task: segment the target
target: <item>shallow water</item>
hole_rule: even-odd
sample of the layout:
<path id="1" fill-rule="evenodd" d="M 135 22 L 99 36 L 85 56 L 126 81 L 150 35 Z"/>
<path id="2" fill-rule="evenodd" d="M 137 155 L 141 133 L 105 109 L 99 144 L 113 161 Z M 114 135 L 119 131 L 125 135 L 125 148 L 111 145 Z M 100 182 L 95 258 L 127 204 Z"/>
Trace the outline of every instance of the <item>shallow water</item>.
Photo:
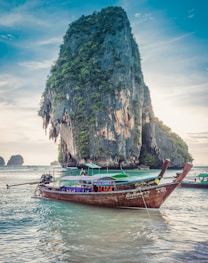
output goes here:
<path id="1" fill-rule="evenodd" d="M 33 167 L 9 168 L 0 168 L 0 262 L 8 263 L 27 262 L 75 262 L 79 263 L 84 262 L 113 262 L 120 263 L 143 262 L 174 262 L 208 262 L 208 248 L 207 206 L 208 190 L 178 188 L 158 211 L 154 210 L 139 210 L 121 209 L 101 208 L 56 201 L 43 200 L 31 198 L 36 185 L 25 185 L 6 189 L 6 184 L 11 184 L 38 181 L 42 173 L 47 171 L 48 167 Z M 175 175 L 175 171 L 168 171 L 166 176 L 170 178 Z M 137 171 L 130 172 L 133 177 L 139 176 Z M 151 171 L 152 176 L 160 171 Z M 141 171 L 139 175 L 145 175 L 146 171 Z"/>

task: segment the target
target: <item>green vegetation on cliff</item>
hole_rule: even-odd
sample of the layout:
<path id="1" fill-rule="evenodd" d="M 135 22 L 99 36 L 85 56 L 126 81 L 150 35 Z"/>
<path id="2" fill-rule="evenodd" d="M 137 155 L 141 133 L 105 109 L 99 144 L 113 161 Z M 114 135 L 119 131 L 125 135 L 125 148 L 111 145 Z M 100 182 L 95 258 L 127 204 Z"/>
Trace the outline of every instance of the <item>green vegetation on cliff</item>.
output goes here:
<path id="1" fill-rule="evenodd" d="M 155 133 L 155 139 L 159 149 L 159 153 L 155 155 L 155 151 L 157 153 L 158 149 L 152 148 L 151 148 L 149 143 L 148 142 L 150 127 L 150 123 L 146 123 L 143 127 L 143 143 L 141 151 L 140 159 L 141 163 L 147 165 L 151 167 L 153 166 L 153 168 L 157 162 L 158 164 L 159 158 L 157 157 L 161 156 L 165 157 L 166 155 L 171 161 L 173 160 L 177 160 L 177 165 L 174 166 L 179 167 L 183 167 L 184 163 L 189 162 L 187 161 L 192 162 L 193 160 L 192 156 L 189 154 L 187 145 L 182 139 L 182 138 L 175 133 L 161 121 L 157 118 L 154 118 L 153 125 L 154 125 Z"/>
<path id="2" fill-rule="evenodd" d="M 181 137 L 175 133 L 161 121 L 157 118 L 155 119 L 156 127 L 156 139 L 159 146 L 160 144 L 160 151 L 163 152 L 170 152 L 169 157 L 171 160 L 177 158 L 181 161 L 181 167 L 186 162 L 190 161 L 191 162 L 194 160 L 188 151 L 188 147 L 187 144 L 183 141 Z"/>

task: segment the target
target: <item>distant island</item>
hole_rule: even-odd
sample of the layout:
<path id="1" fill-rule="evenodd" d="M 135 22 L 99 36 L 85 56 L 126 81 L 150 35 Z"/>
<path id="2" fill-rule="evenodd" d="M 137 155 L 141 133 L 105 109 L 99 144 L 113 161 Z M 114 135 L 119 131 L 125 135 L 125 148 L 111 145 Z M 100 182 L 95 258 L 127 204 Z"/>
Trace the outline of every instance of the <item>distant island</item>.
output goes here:
<path id="1" fill-rule="evenodd" d="M 18 155 L 12 155 L 8 161 L 7 164 L 7 166 L 12 166 L 16 165 L 20 166 L 18 165 L 23 165 L 24 161 L 23 157 L 21 155 L 17 154 Z M 0 156 L 0 166 L 4 166 L 5 165 L 5 161 L 3 157 Z"/>
<path id="2" fill-rule="evenodd" d="M 4 158 L 0 156 L 0 166 L 4 166 L 5 164 Z"/>

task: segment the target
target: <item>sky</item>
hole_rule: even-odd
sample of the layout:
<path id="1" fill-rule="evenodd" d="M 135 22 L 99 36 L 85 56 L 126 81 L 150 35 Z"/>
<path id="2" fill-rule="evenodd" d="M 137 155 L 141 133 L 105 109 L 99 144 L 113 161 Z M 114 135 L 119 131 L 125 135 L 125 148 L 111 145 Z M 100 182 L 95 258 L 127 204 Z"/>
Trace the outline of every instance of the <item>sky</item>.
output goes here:
<path id="1" fill-rule="evenodd" d="M 110 6 L 121 6 L 126 12 L 131 25 L 133 35 L 137 42 L 141 57 L 142 69 L 145 83 L 149 88 L 154 113 L 160 120 L 185 141 L 194 160 L 193 165 L 208 165 L 208 31 L 207 0 L 104 0 L 100 1 L 94 0 L 85 1 L 75 0 L 0 0 L 0 118 L 1 122 L 0 129 L 0 155 L 7 162 L 12 155 L 21 154 L 24 159 L 24 165 L 49 165 L 52 161 L 57 160 L 58 152 L 58 144 L 49 140 L 48 135 L 42 127 L 42 119 L 38 116 L 39 104 L 51 67 L 58 57 L 59 49 L 70 23 L 78 19 L 83 15 L 90 15 L 95 11 L 99 11 L 103 8 Z"/>

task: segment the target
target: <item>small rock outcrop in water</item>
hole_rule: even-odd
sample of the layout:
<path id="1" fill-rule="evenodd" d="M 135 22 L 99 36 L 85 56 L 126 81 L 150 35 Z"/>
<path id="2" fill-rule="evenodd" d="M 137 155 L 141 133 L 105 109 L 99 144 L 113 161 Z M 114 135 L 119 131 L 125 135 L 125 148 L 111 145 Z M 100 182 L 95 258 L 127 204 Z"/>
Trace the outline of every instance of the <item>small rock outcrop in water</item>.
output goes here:
<path id="1" fill-rule="evenodd" d="M 12 155 L 7 163 L 8 167 L 10 165 L 23 165 L 24 161 L 22 156 L 20 155 L 13 155 L 13 157 Z"/>
<path id="2" fill-rule="evenodd" d="M 139 50 L 131 31 L 130 23 L 124 10 L 119 7 L 108 7 L 89 16 L 83 16 L 70 25 L 64 37 L 64 42 L 61 46 L 58 59 L 51 69 L 42 98 L 39 114 L 43 119 L 43 126 L 46 130 L 50 123 L 49 138 L 56 140 L 60 135 L 59 162 L 68 165 L 80 165 L 90 161 L 95 162 L 101 166 L 137 168 L 140 164 L 156 168 L 161 166 L 163 159 L 170 158 L 172 167 L 182 167 L 186 161 L 192 160 L 185 142 L 154 116 L 149 89 L 144 81 Z"/>
<path id="3" fill-rule="evenodd" d="M 5 164 L 4 158 L 0 156 L 0 166 L 4 166 Z"/>
<path id="4" fill-rule="evenodd" d="M 53 166 L 60 165 L 58 161 L 54 161 L 49 164 L 51 165 L 55 165 Z"/>

